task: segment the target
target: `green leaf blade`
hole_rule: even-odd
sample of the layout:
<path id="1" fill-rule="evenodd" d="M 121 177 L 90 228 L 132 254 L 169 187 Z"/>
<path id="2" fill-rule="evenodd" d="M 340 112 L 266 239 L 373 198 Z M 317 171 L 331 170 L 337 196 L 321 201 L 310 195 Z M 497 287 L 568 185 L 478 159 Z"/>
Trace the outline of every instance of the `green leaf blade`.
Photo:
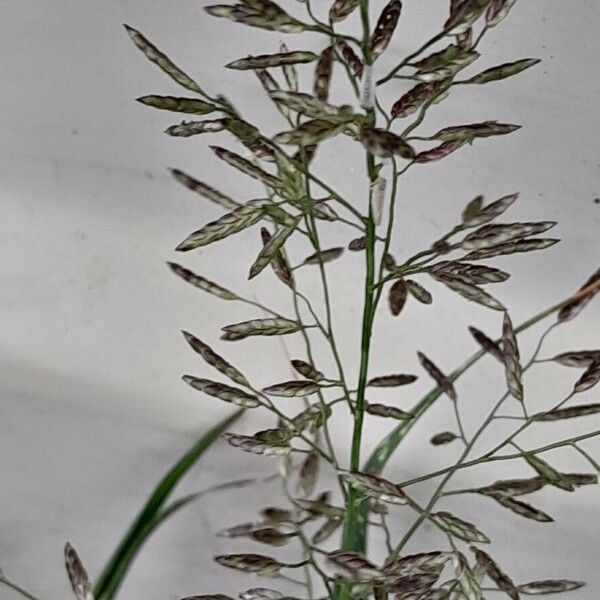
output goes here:
<path id="1" fill-rule="evenodd" d="M 238 410 L 212 428 L 197 441 L 166 474 L 161 480 L 152 493 L 97 579 L 94 589 L 94 596 L 96 600 L 112 600 L 120 587 L 138 551 L 155 528 L 155 520 L 176 485 L 205 452 L 218 440 L 222 433 L 241 417 L 243 410 Z"/>

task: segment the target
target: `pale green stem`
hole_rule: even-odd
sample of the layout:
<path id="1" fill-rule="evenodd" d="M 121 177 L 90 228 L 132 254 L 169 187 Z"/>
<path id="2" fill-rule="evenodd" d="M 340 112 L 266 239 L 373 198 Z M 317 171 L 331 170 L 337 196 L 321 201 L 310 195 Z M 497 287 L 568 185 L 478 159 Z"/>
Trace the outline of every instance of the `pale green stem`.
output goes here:
<path id="1" fill-rule="evenodd" d="M 442 495 L 444 488 L 455 472 L 463 467 L 468 456 L 477 441 L 492 421 L 497 412 L 503 404 L 510 394 L 507 392 L 500 398 L 474 435 L 468 443 L 461 425 L 460 430 L 461 436 L 465 444 L 464 450 L 456 464 L 447 471 L 445 476 L 436 489 L 425 510 L 428 515 Z M 422 513 L 410 528 L 392 554 L 392 558 L 396 557 L 421 524 L 425 519 L 426 515 Z M 529 361 L 523 368 L 523 373 L 527 372 L 534 363 L 541 349 L 543 342 L 548 334 L 554 327 L 554 323 L 543 333 Z M 458 410 L 456 414 L 460 425 L 460 420 Z"/>
<path id="2" fill-rule="evenodd" d="M 351 447 L 350 464 L 350 471 L 356 471 L 360 469 L 360 462 L 362 434 L 365 406 L 365 393 L 367 381 L 374 313 L 374 292 L 373 287 L 375 276 L 375 227 L 371 204 L 372 187 L 369 191 L 369 209 L 366 224 L 366 243 L 365 254 L 366 268 L 364 286 L 364 298 L 361 340 L 361 354 L 356 399 L 354 411 L 354 423 Z M 358 523 L 360 504 L 360 495 L 354 487 L 350 486 L 346 506 L 346 515 L 342 545 L 343 548 L 365 552 L 366 539 L 358 539 Z M 367 69 L 372 62 L 370 47 L 369 4 L 368 0 L 360 0 L 360 10 L 363 29 L 363 51 L 364 63 Z M 375 162 L 373 155 L 367 151 L 366 159 L 368 176 L 371 184 L 376 178 Z M 349 586 L 342 586 L 340 593 L 341 599 L 346 599 L 349 594 Z M 373 124 L 375 120 L 374 111 L 371 107 L 367 112 L 367 117 Z"/>
<path id="3" fill-rule="evenodd" d="M 327 420 L 324 413 L 325 399 L 320 389 L 317 393 L 320 405 L 323 411 L 323 430 L 326 443 L 329 453 L 333 460 L 333 464 L 337 471 L 339 464 L 337 460 Z M 304 340 L 308 359 L 314 366 L 314 358 L 312 350 L 312 346 L 308 335 L 304 329 L 302 329 L 302 333 Z M 298 304 L 298 297 L 294 283 L 291 287 L 294 293 L 293 295 L 294 309 L 298 320 L 301 322 L 301 317 Z M 342 491 L 345 492 L 345 490 L 342 485 Z"/>
<path id="4" fill-rule="evenodd" d="M 4 585 L 9 588 L 13 590 L 24 597 L 30 600 L 39 600 L 35 596 L 20 586 L 11 581 L 4 576 L 0 570 L 0 585 Z"/>
<path id="5" fill-rule="evenodd" d="M 573 443 L 572 445 L 574 449 L 580 453 L 583 457 L 587 459 L 587 460 L 598 473 L 600 474 L 600 464 L 576 443 Z"/>

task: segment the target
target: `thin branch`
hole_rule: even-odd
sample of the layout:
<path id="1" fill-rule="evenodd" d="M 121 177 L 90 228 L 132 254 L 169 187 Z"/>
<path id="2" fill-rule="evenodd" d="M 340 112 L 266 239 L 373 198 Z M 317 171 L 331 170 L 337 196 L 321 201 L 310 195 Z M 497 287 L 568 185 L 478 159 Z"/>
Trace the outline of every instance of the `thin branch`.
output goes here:
<path id="1" fill-rule="evenodd" d="M 574 441 L 571 446 L 582 455 L 592 466 L 600 475 L 600 464 L 595 460 L 591 456 L 591 455 L 584 450 Z"/>
<path id="2" fill-rule="evenodd" d="M 403 68 L 408 65 L 411 61 L 447 35 L 447 31 L 444 30 L 426 42 L 417 50 L 406 57 L 384 77 L 378 80 L 375 85 L 379 86 L 382 85 L 391 79 Z"/>
<path id="3" fill-rule="evenodd" d="M 6 576 L 0 570 L 0 585 L 4 585 L 9 588 L 21 595 L 29 600 L 38 600 L 38 598 L 17 584 L 6 578 Z"/>
<path id="4" fill-rule="evenodd" d="M 465 442 L 465 448 L 456 464 L 435 476 L 445 475 L 433 494 L 425 510 L 428 514 L 433 508 L 442 495 L 445 487 L 455 472 L 463 468 L 469 463 L 465 462 L 472 449 L 479 438 L 487 428 L 502 405 L 511 394 L 507 391 L 494 406 L 488 415 L 473 436 L 470 441 L 466 442 L 466 438 L 462 437 Z M 417 530 L 422 522 L 426 519 L 422 514 L 413 524 L 398 546 L 394 549 L 391 558 L 395 558 L 401 551 L 404 546 Z M 553 329 L 553 324 L 544 333 L 529 361 L 523 368 L 523 373 L 527 372 L 533 365 L 541 349 L 542 344 L 549 332 Z M 413 480 L 409 482 L 405 482 L 399 485 L 406 486 L 418 482 Z M 479 464 L 485 461 L 485 459 L 480 459 L 477 461 L 470 461 L 472 464 Z M 425 476 L 418 478 L 414 478 L 423 481 L 430 478 Z M 462 430 L 460 435 L 465 436 Z"/>

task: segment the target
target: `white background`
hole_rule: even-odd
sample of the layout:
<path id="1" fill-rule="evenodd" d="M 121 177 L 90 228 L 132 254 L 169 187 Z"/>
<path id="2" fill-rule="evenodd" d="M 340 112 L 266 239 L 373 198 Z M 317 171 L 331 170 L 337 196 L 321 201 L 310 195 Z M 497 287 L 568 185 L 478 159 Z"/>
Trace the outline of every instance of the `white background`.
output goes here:
<path id="1" fill-rule="evenodd" d="M 94 577 L 155 482 L 190 444 L 231 409 L 190 389 L 178 379 L 185 371 L 207 376 L 209 372 L 187 348 L 178 330 L 186 328 L 217 348 L 261 387 L 291 376 L 278 341 L 217 342 L 221 325 L 263 315 L 247 307 L 222 303 L 174 279 L 163 263 L 176 258 L 202 274 L 290 314 L 289 300 L 268 271 L 249 286 L 244 277 L 260 246 L 255 230 L 192 255 L 175 256 L 176 243 L 220 212 L 171 181 L 165 167 L 179 166 L 243 201 L 260 194 L 260 188 L 224 166 L 205 148 L 205 139 L 171 139 L 160 133 L 179 117 L 145 108 L 132 100 L 147 93 L 177 94 L 181 91 L 133 47 L 121 26 L 124 21 L 140 29 L 208 90 L 225 93 L 249 117 L 274 134 L 285 125 L 265 99 L 252 74 L 223 70 L 220 65 L 250 53 L 274 52 L 283 36 L 209 18 L 197 1 L 0 0 L 0 98 L 1 264 L 0 566 L 43 600 L 70 597 L 62 565 L 62 545 L 69 539 L 79 550 Z M 446 103 L 435 109 L 421 131 L 431 133 L 443 126 L 492 119 L 524 125 L 512 136 L 478 142 L 436 165 L 411 169 L 401 183 L 393 252 L 399 259 L 425 247 L 455 223 L 465 203 L 480 192 L 490 200 L 520 189 L 521 199 L 507 220 L 556 219 L 562 243 L 543 253 L 513 256 L 493 263 L 514 272 L 511 280 L 495 290 L 518 322 L 574 292 L 598 266 L 600 207 L 599 81 L 598 3 L 592 0 L 521 0 L 508 20 L 481 43 L 482 57 L 469 72 L 524 57 L 542 57 L 544 63 L 509 82 L 457 89 Z M 590 486 L 570 495 L 555 489 L 538 492 L 531 501 L 553 515 L 557 523 L 544 526 L 518 518 L 482 499 L 469 497 L 443 505 L 476 522 L 496 541 L 491 551 L 517 581 L 558 577 L 588 580 L 589 586 L 571 595 L 579 599 L 598 598 L 598 490 Z M 280 500 L 277 484 L 219 495 L 185 510 L 156 535 L 133 568 L 120 597 L 150 600 L 219 591 L 233 595 L 239 590 L 257 584 L 211 563 L 212 554 L 265 548 L 213 537 L 217 529 L 253 518 L 257 507 Z M 419 372 L 414 350 L 422 349 L 448 372 L 476 349 L 465 328 L 473 323 L 496 335 L 500 314 L 467 303 L 423 278 L 436 297 L 432 308 L 411 303 L 395 321 L 383 311 L 377 323 L 372 373 Z M 331 266 L 335 323 L 347 371 L 353 380 L 357 370 L 362 256 L 350 253 Z M 442 398 L 391 462 L 386 475 L 397 481 L 449 464 L 460 448 L 431 449 L 426 440 L 436 431 L 453 427 L 449 403 Z M 438 30 L 446 14 L 446 1 L 406 1 L 402 22 L 375 75 L 384 75 L 400 58 Z M 319 153 L 318 171 L 356 206 L 364 209 L 363 154 L 354 144 L 327 142 Z M 203 462 L 183 486 L 192 491 L 220 480 L 270 472 L 274 463 L 237 452 L 221 443 Z M 502 371 L 488 358 L 478 371 L 461 379 L 458 388 L 470 432 L 504 388 Z M 541 366 L 526 380 L 529 403 L 538 410 L 563 398 L 580 372 L 563 367 Z M 572 323 L 556 331 L 543 354 L 599 346 L 600 305 L 597 301 Z M 540 427 L 522 441 L 527 448 L 595 427 L 593 420 Z M 424 374 L 412 388 L 376 395 L 407 409 L 431 386 Z M 548 455 L 560 469 L 590 470 L 573 450 Z M 491 483 L 498 472 L 469 471 L 457 478 L 457 485 Z M 367 424 L 365 446 L 371 448 L 390 425 L 374 419 Z M 353 235 L 341 227 L 323 227 L 325 244 L 346 243 Z M 291 49 L 322 49 L 325 40 L 286 36 Z M 297 275 L 303 289 L 319 298 L 316 270 Z M 272 423 L 267 416 L 251 416 L 236 428 L 248 432 Z M 349 424 L 341 419 L 333 434 L 340 448 L 347 448 Z M 425 527 L 414 549 L 432 549 L 439 539 Z M 380 98 L 387 107 L 402 93 L 403 86 L 394 82 Z M 521 463 L 503 464 L 503 474 L 527 476 L 531 471 Z M 410 521 L 401 509 L 392 521 L 398 537 Z M 286 339 L 290 354 L 303 356 L 299 335 Z M 340 77 L 334 87 L 333 102 L 349 101 Z M 296 262 L 309 252 L 303 241 L 292 243 Z M 523 356 L 528 356 L 536 335 L 523 338 Z M 577 401 L 597 402 L 597 390 Z M 15 596 L 0 587 L 1 599 Z M 373 1 L 374 15 L 385 4 Z M 427 487 L 415 492 L 425 501 Z M 230 139 L 217 142 L 238 149 Z"/>

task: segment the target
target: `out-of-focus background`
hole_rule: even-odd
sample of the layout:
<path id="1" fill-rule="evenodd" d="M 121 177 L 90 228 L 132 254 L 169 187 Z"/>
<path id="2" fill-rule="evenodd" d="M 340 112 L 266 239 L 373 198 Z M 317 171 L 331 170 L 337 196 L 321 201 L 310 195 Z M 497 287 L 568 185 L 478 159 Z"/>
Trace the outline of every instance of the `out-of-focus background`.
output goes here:
<path id="1" fill-rule="evenodd" d="M 291 314 L 288 297 L 268 271 L 248 285 L 246 271 L 261 245 L 255 229 L 205 250 L 178 257 L 173 249 L 188 233 L 221 213 L 171 180 L 166 167 L 177 166 L 243 201 L 262 193 L 258 186 L 224 166 L 205 146 L 217 138 L 173 139 L 161 133 L 180 116 L 143 107 L 133 99 L 148 93 L 180 95 L 181 90 L 133 47 L 121 24 L 136 26 L 211 92 L 222 92 L 269 133 L 285 128 L 283 121 L 265 98 L 253 74 L 228 71 L 221 66 L 246 54 L 274 52 L 284 38 L 291 49 L 323 49 L 325 39 L 265 32 L 207 17 L 200 1 L 102 0 L 0 0 L 0 191 L 1 195 L 0 484 L 0 567 L 43 600 L 70 597 L 62 562 L 62 547 L 68 539 L 78 548 L 92 576 L 96 575 L 154 483 L 200 434 L 231 410 L 181 383 L 180 374 L 208 375 L 208 370 L 187 347 L 179 331 L 183 327 L 209 342 L 261 386 L 290 378 L 284 350 L 278 341 L 218 342 L 221 325 L 263 315 L 247 306 L 220 302 L 177 280 L 164 265 L 174 258 L 205 276 Z M 519 190 L 522 196 L 506 220 L 557 220 L 556 235 L 564 241 L 548 251 L 496 260 L 514 276 L 495 290 L 518 323 L 576 290 L 598 266 L 600 251 L 600 47 L 597 34 L 600 6 L 596 1 L 520 0 L 509 18 L 481 42 L 482 57 L 467 72 L 525 57 L 542 57 L 542 64 L 506 82 L 461 87 L 428 118 L 421 131 L 432 133 L 443 126 L 494 119 L 524 126 L 514 135 L 476 142 L 435 165 L 411 169 L 401 183 L 393 254 L 401 258 L 425 247 L 455 224 L 465 203 L 480 192 L 489 200 Z M 212 554 L 264 548 L 213 537 L 219 528 L 253 519 L 258 507 L 281 501 L 278 483 L 215 495 L 186 509 L 161 530 L 136 562 L 120 597 L 153 600 L 217 591 L 230 594 L 260 583 L 213 564 Z M 572 494 L 546 488 L 531 498 L 557 521 L 547 526 L 518 518 L 483 499 L 449 500 L 443 506 L 473 519 L 494 539 L 493 553 L 517 581 L 558 577 L 588 580 L 589 586 L 571 595 L 582 600 L 598 598 L 598 488 L 588 486 Z M 466 302 L 423 278 L 436 298 L 431 308 L 411 302 L 401 317 L 393 320 L 384 309 L 377 322 L 372 373 L 419 372 L 415 350 L 423 350 L 448 372 L 477 349 L 465 328 L 472 323 L 496 336 L 500 314 Z M 357 371 L 362 271 L 361 255 L 349 253 L 329 268 L 333 289 L 334 322 L 347 371 L 353 379 Z M 458 445 L 433 450 L 426 442 L 433 433 L 453 426 L 449 402 L 442 398 L 390 463 L 387 475 L 396 481 L 447 465 L 459 453 Z M 440 28 L 447 14 L 446 0 L 408 1 L 394 40 L 375 68 L 378 77 Z M 317 170 L 356 206 L 364 209 L 363 154 L 350 141 L 323 143 Z M 197 467 L 181 488 L 195 491 L 221 480 L 272 472 L 275 462 L 244 454 L 221 443 Z M 478 371 L 463 377 L 457 387 L 470 432 L 504 389 L 503 371 L 487 358 Z M 600 347 L 600 302 L 595 302 L 579 318 L 549 336 L 543 357 L 565 350 Z M 526 381 L 532 411 L 549 406 L 566 395 L 580 371 L 546 365 L 536 368 Z M 531 448 L 593 428 L 593 421 L 538 426 L 522 442 Z M 493 472 L 474 470 L 457 475 L 456 486 L 489 483 L 500 474 L 527 475 L 532 472 L 518 461 Z M 431 385 L 424 374 L 416 384 L 400 391 L 379 391 L 376 399 L 408 409 Z M 591 470 L 574 450 L 547 455 L 562 470 Z M 322 227 L 326 246 L 349 242 L 353 234 L 338 225 Z M 373 418 L 366 427 L 366 448 L 372 448 L 391 425 Z M 307 269 L 297 275 L 303 290 L 320 298 L 316 273 Z M 269 417 L 252 414 L 235 428 L 248 433 L 270 424 Z M 437 535 L 427 526 L 411 548 L 433 549 Z M 379 96 L 388 108 L 405 88 L 393 82 Z M 350 438 L 347 421 L 334 427 L 335 442 L 343 449 Z M 544 325 L 523 337 L 523 356 L 528 357 Z M 397 536 L 405 530 L 409 518 L 399 509 L 391 521 Z M 332 102 L 349 100 L 341 76 L 334 83 Z M 290 355 L 303 357 L 301 341 L 292 335 L 285 340 Z M 302 242 L 293 243 L 297 262 L 309 252 Z M 580 397 L 581 402 L 597 401 L 597 390 Z M 332 365 L 324 348 L 317 347 L 327 369 Z M 371 2 L 375 18 L 385 2 Z M 0 599 L 17 597 L 0 586 Z M 302 3 L 284 3 L 298 15 Z M 302 88 L 310 91 L 310 76 L 303 76 Z M 598 454 L 599 443 L 583 445 Z M 237 150 L 235 141 L 219 142 Z"/>

